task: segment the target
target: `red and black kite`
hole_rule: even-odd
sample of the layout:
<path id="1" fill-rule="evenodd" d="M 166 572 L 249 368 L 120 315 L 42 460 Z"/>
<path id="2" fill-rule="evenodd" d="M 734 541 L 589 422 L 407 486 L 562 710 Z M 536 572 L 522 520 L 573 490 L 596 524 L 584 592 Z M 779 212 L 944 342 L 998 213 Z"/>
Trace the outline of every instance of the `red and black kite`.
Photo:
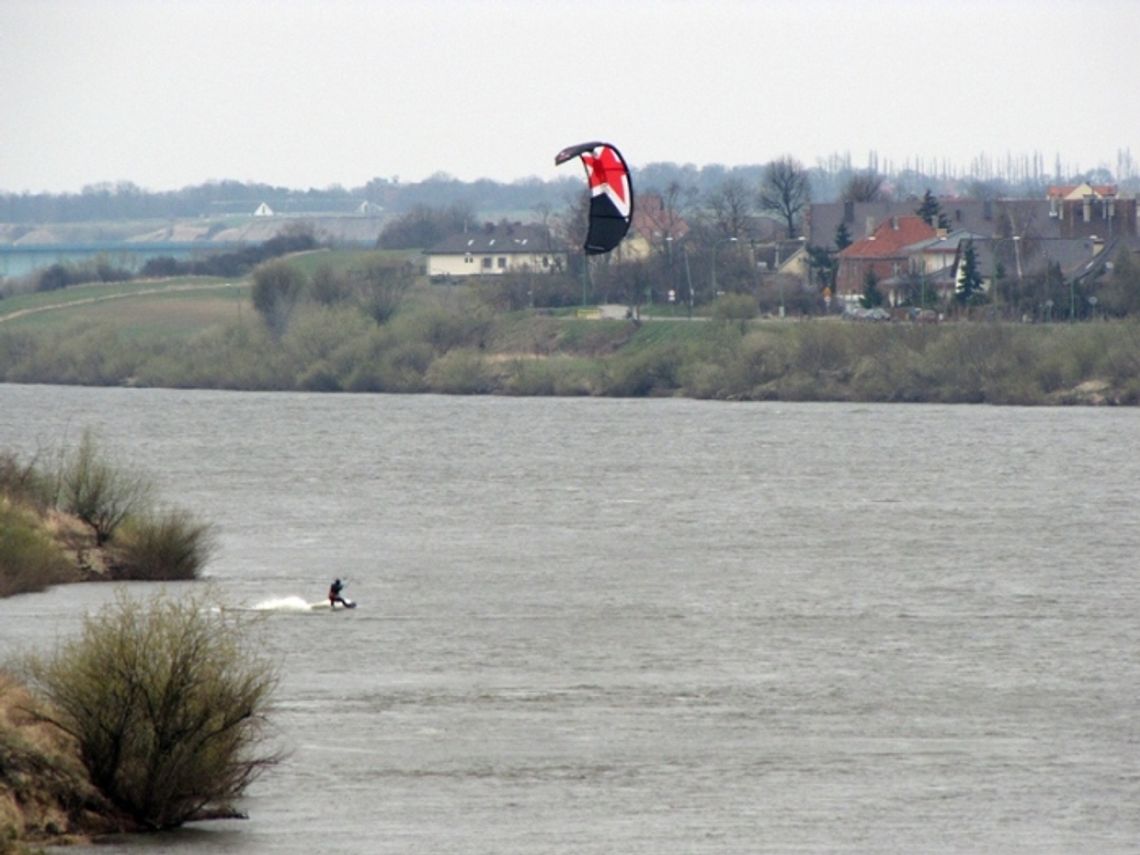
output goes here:
<path id="1" fill-rule="evenodd" d="M 588 229 L 584 249 L 587 254 L 607 253 L 619 244 L 628 231 L 633 213 L 633 193 L 629 170 L 625 161 L 618 149 L 607 143 L 594 141 L 571 146 L 557 153 L 554 164 L 558 165 L 579 156 L 585 168 L 591 195 Z"/>

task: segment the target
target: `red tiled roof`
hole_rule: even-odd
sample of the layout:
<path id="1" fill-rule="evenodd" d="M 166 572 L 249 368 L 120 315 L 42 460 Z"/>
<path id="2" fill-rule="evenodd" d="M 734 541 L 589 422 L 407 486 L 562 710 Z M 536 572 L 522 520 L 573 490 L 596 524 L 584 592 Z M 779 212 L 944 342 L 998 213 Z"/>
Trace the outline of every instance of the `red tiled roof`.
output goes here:
<path id="1" fill-rule="evenodd" d="M 1080 184 L 1072 184 L 1070 185 L 1052 185 L 1047 188 L 1047 198 L 1065 198 L 1082 185 Z M 1099 197 L 1116 196 L 1117 192 L 1116 185 L 1089 185 L 1096 196 Z"/>
<path id="2" fill-rule="evenodd" d="M 839 258 L 890 258 L 899 256 L 901 248 L 936 236 L 937 231 L 919 216 L 900 216 L 887 219 L 877 227 L 870 237 L 854 242 L 839 254 Z"/>

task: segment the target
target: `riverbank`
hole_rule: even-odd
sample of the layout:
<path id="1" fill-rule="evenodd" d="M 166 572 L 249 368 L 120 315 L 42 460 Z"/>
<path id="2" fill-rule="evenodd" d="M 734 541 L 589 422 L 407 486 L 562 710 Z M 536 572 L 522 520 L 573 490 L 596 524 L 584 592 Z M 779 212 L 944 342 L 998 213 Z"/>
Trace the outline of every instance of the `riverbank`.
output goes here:
<path id="1" fill-rule="evenodd" d="M 40 717 L 46 710 L 42 703 L 11 675 L 0 672 L 0 854 L 27 852 L 30 845 L 60 845 L 87 841 L 95 836 L 125 829 L 116 812 L 93 786 L 80 761 L 75 743 L 56 728 L 43 722 Z"/>
<path id="2" fill-rule="evenodd" d="M 116 812 L 94 788 L 81 763 L 74 741 L 42 719 L 47 708 L 13 676 L 0 671 L 0 853 L 22 853 L 26 845 L 73 843 L 126 827 Z M 76 517 L 53 510 L 44 510 L 0 493 L 0 597 L 33 592 L 53 585 L 114 578 L 115 560 L 109 549 L 97 544 L 89 529 Z"/>
<path id="3" fill-rule="evenodd" d="M 123 537 L 112 541 L 105 526 L 106 516 L 94 511 L 88 520 L 44 502 L 46 476 L 30 464 L 20 465 L 11 454 L 0 454 L 0 594 L 0 597 L 31 593 L 56 585 L 77 582 L 139 578 L 193 578 L 203 555 L 202 527 L 187 523 L 183 515 L 149 518 L 141 506 L 142 521 L 123 522 Z M 68 720 L 31 692 L 17 677 L 0 670 L 0 855 L 29 852 L 28 845 L 72 843 L 106 833 L 137 830 L 140 824 L 122 811 L 122 803 L 99 789 L 83 761 L 91 762 L 86 742 L 82 753 L 70 730 L 47 723 Z M 100 487 L 110 491 L 115 476 L 104 469 Z M 87 467 L 98 467 L 98 461 L 86 460 Z M 100 706 L 83 707 L 94 715 Z M 90 672 L 100 681 L 103 671 Z M 59 476 L 65 485 L 69 476 Z"/>
<path id="4" fill-rule="evenodd" d="M 906 323 L 861 323 L 836 320 L 778 321 L 598 320 L 516 313 L 489 316 L 453 296 L 411 308 L 379 326 L 350 309 L 306 307 L 297 312 L 285 333 L 274 335 L 251 313 L 175 335 L 162 320 L 169 307 L 117 299 L 118 310 L 62 326 L 25 329 L 16 323 L 0 330 L 0 382 L 274 391 L 369 392 L 523 396 L 674 397 L 734 401 L 824 401 L 874 403 L 985 403 L 999 405 L 1140 405 L 1140 324 L 1125 321 L 1059 325 L 1018 325 L 967 321 L 928 327 Z"/>
<path id="5" fill-rule="evenodd" d="M 76 517 L 53 509 L 40 509 L 29 503 L 16 500 L 0 491 L 0 541 L 5 556 L 0 561 L 0 597 L 35 592 L 57 584 L 115 579 L 120 566 L 111 547 L 97 544 L 93 532 Z"/>
<path id="6" fill-rule="evenodd" d="M 1025 324 L 973 319 L 934 324 L 854 321 L 833 316 L 796 319 L 753 318 L 754 308 L 728 298 L 702 306 L 698 318 L 659 307 L 643 322 L 600 310 L 525 308 L 506 280 L 467 286 L 410 285 L 396 262 L 316 254 L 289 259 L 299 296 L 285 306 L 255 308 L 250 281 L 159 280 L 140 287 L 86 285 L 6 300 L 0 318 L 0 382 L 271 391 L 415 393 L 528 396 L 675 397 L 732 401 L 823 401 L 873 403 L 984 403 L 1000 405 L 1140 405 L 1140 323 L 1134 320 L 1100 320 L 1069 324 Z"/>

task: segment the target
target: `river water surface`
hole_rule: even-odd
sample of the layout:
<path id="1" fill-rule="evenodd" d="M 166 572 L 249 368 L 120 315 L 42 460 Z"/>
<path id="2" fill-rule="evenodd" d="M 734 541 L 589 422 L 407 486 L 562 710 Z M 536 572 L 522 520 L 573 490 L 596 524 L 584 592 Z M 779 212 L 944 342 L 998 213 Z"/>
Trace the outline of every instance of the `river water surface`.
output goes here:
<path id="1" fill-rule="evenodd" d="M 0 385 L 0 449 L 47 453 L 93 426 L 114 456 L 153 475 L 164 497 L 217 524 L 219 550 L 207 573 L 218 594 L 234 606 L 281 605 L 263 613 L 263 643 L 282 673 L 272 722 L 289 758 L 254 784 L 243 804 L 250 820 L 204 823 L 169 835 L 133 838 L 70 853 L 155 850 L 182 853 L 598 853 L 1137 853 L 1140 839 L 1140 410 L 755 404 L 663 400 L 530 399 L 231 393 Z M 114 593 L 95 583 L 0 600 L 0 654 L 48 648 Z M 353 612 L 288 610 L 288 602 L 320 600 L 334 574 L 349 577 Z M 133 584 L 132 595 L 152 597 L 159 587 Z"/>

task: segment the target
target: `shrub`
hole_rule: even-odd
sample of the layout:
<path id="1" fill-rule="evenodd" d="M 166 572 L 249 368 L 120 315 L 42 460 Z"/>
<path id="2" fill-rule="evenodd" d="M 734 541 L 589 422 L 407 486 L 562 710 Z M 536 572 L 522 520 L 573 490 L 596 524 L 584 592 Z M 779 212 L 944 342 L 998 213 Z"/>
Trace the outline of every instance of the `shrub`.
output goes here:
<path id="1" fill-rule="evenodd" d="M 61 509 L 76 516 L 91 527 L 95 535 L 97 546 L 101 546 L 111 539 L 116 529 L 133 513 L 144 507 L 151 494 L 150 484 L 141 477 L 114 467 L 101 458 L 92 430 L 85 428 L 79 445 L 73 454 L 65 460 L 59 478 L 60 500 Z"/>
<path id="2" fill-rule="evenodd" d="M 553 366 L 548 360 L 524 359 L 515 359 L 509 367 L 510 371 L 508 382 L 505 387 L 505 391 L 510 394 L 524 396 L 547 396 L 555 394 L 555 374 Z"/>
<path id="3" fill-rule="evenodd" d="M 296 386 L 299 390 L 314 392 L 336 392 L 343 391 L 341 382 L 336 371 L 326 362 L 323 361 L 303 369 L 296 381 Z"/>
<path id="4" fill-rule="evenodd" d="M 680 371 L 682 362 L 680 349 L 671 344 L 649 347 L 629 355 L 622 354 L 614 357 L 608 362 L 608 383 L 604 393 L 609 396 L 632 397 L 641 397 L 653 394 L 671 393 L 680 388 Z"/>
<path id="5" fill-rule="evenodd" d="M 743 321 L 750 320 L 756 317 L 759 308 L 756 300 L 752 295 L 738 294 L 727 294 L 718 298 L 712 305 L 712 317 L 717 320 L 726 321 Z"/>
<path id="6" fill-rule="evenodd" d="M 41 511 L 46 510 L 54 500 L 55 484 L 36 464 L 35 460 L 25 463 L 20 461 L 16 455 L 10 452 L 2 452 L 0 456 L 0 496 L 6 496 L 13 501 L 30 505 Z"/>
<path id="7" fill-rule="evenodd" d="M 576 396 L 597 394 L 604 386 L 604 368 L 598 361 L 584 358 L 557 356 L 549 360 L 553 372 L 554 394 L 561 396 Z"/>
<path id="8" fill-rule="evenodd" d="M 159 513 L 133 518 L 126 523 L 116 538 L 115 553 L 116 575 L 120 578 L 136 580 L 188 580 L 197 578 L 213 550 L 214 544 L 211 527 L 207 524 L 196 521 L 187 511 L 171 509 Z"/>
<path id="9" fill-rule="evenodd" d="M 312 299 L 319 304 L 325 306 L 331 306 L 345 302 L 352 296 L 352 285 L 347 274 L 333 269 L 329 264 L 322 264 L 317 267 L 312 276 L 310 287 Z"/>
<path id="10" fill-rule="evenodd" d="M 61 646 L 52 657 L 31 659 L 28 673 L 56 710 L 40 717 L 76 739 L 82 761 L 95 785 L 115 807 L 143 828 L 164 829 L 212 815 L 232 813 L 232 803 L 261 771 L 279 759 L 273 755 L 256 753 L 263 738 L 266 711 L 276 679 L 273 667 L 252 654 L 246 624 L 235 622 L 197 596 L 178 601 L 163 597 L 148 604 L 121 595 L 97 615 L 87 617 L 81 637 Z"/>
<path id="11" fill-rule="evenodd" d="M 275 337 L 279 337 L 287 329 L 290 317 L 306 284 L 305 276 L 296 268 L 285 261 L 276 260 L 263 263 L 254 270 L 251 297 L 255 310 L 260 314 L 269 330 Z"/>
<path id="12" fill-rule="evenodd" d="M 33 513 L 22 511 L 0 498 L 0 597 L 40 590 L 67 579 L 71 567 L 61 550 L 46 536 Z"/>
<path id="13" fill-rule="evenodd" d="M 487 363 L 478 352 L 467 350 L 452 350 L 435 360 L 427 370 L 425 380 L 432 391 L 445 394 L 484 394 L 492 391 L 495 387 L 494 377 Z"/>
<path id="14" fill-rule="evenodd" d="M 412 265 L 405 263 L 396 264 L 385 260 L 375 260 L 352 272 L 352 276 L 361 310 L 379 324 L 383 324 L 393 317 L 408 291 L 413 285 L 415 277 Z"/>

